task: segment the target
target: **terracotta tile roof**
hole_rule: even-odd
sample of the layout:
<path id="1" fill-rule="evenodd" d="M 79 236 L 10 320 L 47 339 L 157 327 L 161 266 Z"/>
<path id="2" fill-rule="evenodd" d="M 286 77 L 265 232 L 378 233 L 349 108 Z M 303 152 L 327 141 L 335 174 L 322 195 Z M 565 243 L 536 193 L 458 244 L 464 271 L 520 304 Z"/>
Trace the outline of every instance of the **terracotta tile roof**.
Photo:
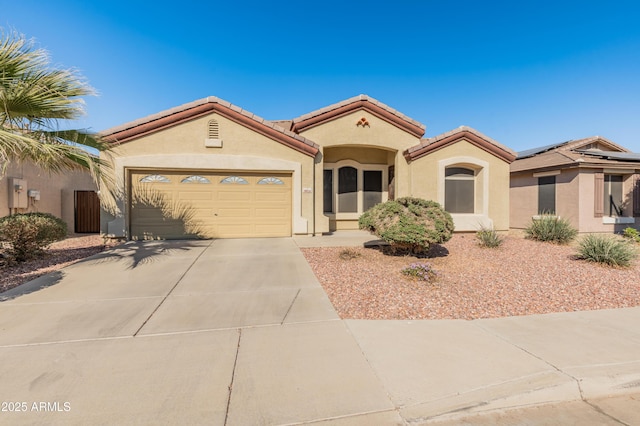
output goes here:
<path id="1" fill-rule="evenodd" d="M 552 147 L 551 145 L 538 149 L 534 149 L 521 152 L 516 160 L 511 165 L 511 173 L 516 172 L 547 169 L 554 169 L 566 167 L 608 167 L 613 168 L 620 167 L 624 168 L 640 166 L 640 159 L 623 147 L 605 138 L 598 136 L 585 138 L 561 143 L 550 149 L 541 149 Z M 581 150 L 580 148 L 595 142 L 611 149 L 611 151 L 591 150 Z"/>
<path id="2" fill-rule="evenodd" d="M 282 127 L 283 129 L 290 130 L 293 122 L 292 120 L 271 120 L 269 121 L 275 125 Z"/>
<path id="3" fill-rule="evenodd" d="M 216 97 L 208 97 L 173 108 L 118 126 L 105 130 L 100 134 L 107 139 L 123 143 L 177 124 L 189 120 L 208 114 L 214 111 L 230 119 L 246 126 L 268 137 L 306 154 L 314 157 L 320 148 L 317 144 L 295 133 L 228 102 Z"/>
<path id="4" fill-rule="evenodd" d="M 377 116 L 418 137 L 422 137 L 426 131 L 426 126 L 379 101 L 366 95 L 359 95 L 308 113 L 294 119 L 291 129 L 295 132 L 299 132 L 352 112 L 358 109 L 364 109 Z"/>
<path id="5" fill-rule="evenodd" d="M 468 126 L 460 126 L 460 127 L 428 139 L 423 139 L 421 143 L 406 150 L 403 154 L 408 161 L 412 161 L 434 151 L 449 145 L 463 138 L 482 149 L 510 163 L 516 158 L 516 152 L 478 131 Z"/>

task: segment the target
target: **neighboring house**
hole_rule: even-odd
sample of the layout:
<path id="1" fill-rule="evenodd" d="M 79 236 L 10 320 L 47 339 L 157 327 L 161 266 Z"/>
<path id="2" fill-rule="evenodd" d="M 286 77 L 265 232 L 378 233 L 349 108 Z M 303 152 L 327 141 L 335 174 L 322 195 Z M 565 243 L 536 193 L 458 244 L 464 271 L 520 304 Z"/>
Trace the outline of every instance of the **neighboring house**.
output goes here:
<path id="1" fill-rule="evenodd" d="M 620 146 L 604 138 L 598 136 L 571 141 L 521 152 L 511 166 L 510 196 L 511 200 L 511 228 L 524 228 L 537 216 L 544 213 L 554 214 L 567 219 L 581 232 L 617 232 L 629 226 L 637 226 L 640 215 L 640 154 L 635 154 Z"/>
<path id="2" fill-rule="evenodd" d="M 16 213 L 33 212 L 40 212 L 49 213 L 64 220 L 67 224 L 69 233 L 99 233 L 100 207 L 97 192 L 97 188 L 89 173 L 84 171 L 64 171 L 58 174 L 51 174 L 43 171 L 32 163 L 28 162 L 17 163 L 12 162 L 7 165 L 5 173 L 0 178 L 0 217 Z"/>
<path id="3" fill-rule="evenodd" d="M 119 200 L 120 216 L 103 215 L 102 230 L 110 236 L 134 238 L 235 237 L 268 237 L 298 235 L 317 235 L 338 230 L 357 229 L 359 216 L 371 206 L 394 197 L 413 196 L 438 201 L 453 215 L 457 231 L 475 231 L 480 226 L 509 230 L 509 165 L 515 158 L 514 152 L 471 128 L 464 127 L 424 140 L 425 126 L 382 103 L 365 95 L 360 95 L 291 120 L 268 121 L 218 98 L 209 97 L 105 131 L 102 136 L 120 143 L 113 163 L 123 196 Z"/>

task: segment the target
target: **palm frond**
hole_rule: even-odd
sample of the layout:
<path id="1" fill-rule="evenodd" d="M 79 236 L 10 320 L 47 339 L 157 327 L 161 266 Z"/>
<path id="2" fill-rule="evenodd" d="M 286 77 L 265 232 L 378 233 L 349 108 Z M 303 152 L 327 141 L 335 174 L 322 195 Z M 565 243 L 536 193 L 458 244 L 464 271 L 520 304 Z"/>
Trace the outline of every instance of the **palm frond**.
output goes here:
<path id="1" fill-rule="evenodd" d="M 76 119 L 85 113 L 83 97 L 96 93 L 74 69 L 51 69 L 48 52 L 42 49 L 36 49 L 33 41 L 15 33 L 0 35 L 0 163 L 4 168 L 9 161 L 30 161 L 42 169 L 51 173 L 60 173 L 66 170 L 87 170 L 101 189 L 101 200 L 114 199 L 116 187 L 112 163 L 89 152 L 87 147 L 106 153 L 116 146 L 101 139 L 97 134 L 83 130 L 60 130 L 66 120 Z M 5 173 L 0 168 L 0 178 Z"/>

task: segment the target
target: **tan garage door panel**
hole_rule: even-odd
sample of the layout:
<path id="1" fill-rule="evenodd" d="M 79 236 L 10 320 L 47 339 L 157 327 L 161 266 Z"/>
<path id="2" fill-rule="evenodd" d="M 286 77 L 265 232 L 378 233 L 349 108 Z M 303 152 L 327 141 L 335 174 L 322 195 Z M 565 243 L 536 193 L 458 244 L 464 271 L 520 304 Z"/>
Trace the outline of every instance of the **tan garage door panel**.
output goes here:
<path id="1" fill-rule="evenodd" d="M 131 236 L 138 239 L 191 238 L 197 237 L 210 238 L 274 237 L 291 236 L 292 194 L 291 174 L 281 173 L 188 172 L 160 171 L 132 171 L 130 185 L 132 197 L 130 216 Z"/>

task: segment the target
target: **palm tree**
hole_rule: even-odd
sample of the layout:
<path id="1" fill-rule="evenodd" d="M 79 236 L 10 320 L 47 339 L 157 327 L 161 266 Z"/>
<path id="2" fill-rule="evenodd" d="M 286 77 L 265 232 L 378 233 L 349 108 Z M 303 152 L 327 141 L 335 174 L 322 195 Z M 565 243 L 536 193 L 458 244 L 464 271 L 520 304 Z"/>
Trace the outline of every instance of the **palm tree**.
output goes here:
<path id="1" fill-rule="evenodd" d="M 64 125 L 84 114 L 84 103 L 81 96 L 95 95 L 94 91 L 75 70 L 51 68 L 47 51 L 35 48 L 33 41 L 14 33 L 7 35 L 0 33 L 0 179 L 4 174 L 9 161 L 30 161 L 41 168 L 52 173 L 57 173 L 69 170 L 86 169 L 103 189 L 112 188 L 110 163 L 88 151 L 87 147 L 103 152 L 111 149 L 112 145 L 100 139 L 99 135 L 85 130 L 66 129 Z"/>

